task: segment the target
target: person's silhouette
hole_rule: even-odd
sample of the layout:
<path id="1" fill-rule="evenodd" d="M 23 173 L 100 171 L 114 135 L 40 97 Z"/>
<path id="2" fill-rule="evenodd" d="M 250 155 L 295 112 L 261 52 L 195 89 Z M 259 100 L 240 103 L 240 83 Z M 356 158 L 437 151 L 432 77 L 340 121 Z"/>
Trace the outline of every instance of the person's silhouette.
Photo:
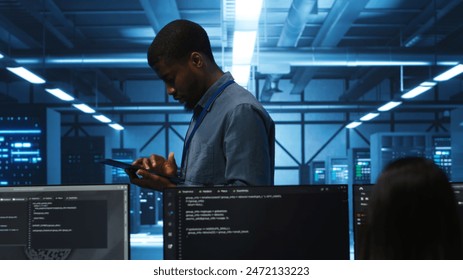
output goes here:
<path id="1" fill-rule="evenodd" d="M 462 259 L 462 254 L 460 225 L 455 197 L 449 181 L 446 175 L 432 160 L 418 157 L 406 157 L 394 161 L 387 165 L 380 175 L 372 193 L 367 214 L 367 219 L 363 234 L 360 255 L 360 259 Z"/>

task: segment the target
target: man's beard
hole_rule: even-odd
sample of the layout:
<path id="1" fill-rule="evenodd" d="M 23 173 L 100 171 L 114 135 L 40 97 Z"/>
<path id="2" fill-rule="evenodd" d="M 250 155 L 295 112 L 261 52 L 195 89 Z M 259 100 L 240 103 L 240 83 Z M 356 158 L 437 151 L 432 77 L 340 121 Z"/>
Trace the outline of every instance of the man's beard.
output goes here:
<path id="1" fill-rule="evenodd" d="M 184 109 L 185 111 L 189 113 L 194 111 L 193 109 L 195 108 L 190 106 L 192 105 L 188 105 L 186 102 L 184 105 L 183 103 Z"/>
<path id="2" fill-rule="evenodd" d="M 186 102 L 183 103 L 184 109 L 188 112 L 189 112 L 193 111 L 196 106 L 197 102 L 194 103 L 194 104 L 191 102 L 186 101 Z"/>

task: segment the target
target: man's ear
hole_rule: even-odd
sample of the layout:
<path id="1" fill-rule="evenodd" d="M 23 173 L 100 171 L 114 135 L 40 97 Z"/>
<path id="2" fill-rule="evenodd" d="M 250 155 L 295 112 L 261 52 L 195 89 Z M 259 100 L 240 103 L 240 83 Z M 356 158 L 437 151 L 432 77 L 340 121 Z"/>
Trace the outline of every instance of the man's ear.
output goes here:
<path id="1" fill-rule="evenodd" d="M 201 54 L 197 52 L 192 52 L 190 56 L 190 60 L 194 66 L 199 68 L 203 67 L 204 62 Z"/>

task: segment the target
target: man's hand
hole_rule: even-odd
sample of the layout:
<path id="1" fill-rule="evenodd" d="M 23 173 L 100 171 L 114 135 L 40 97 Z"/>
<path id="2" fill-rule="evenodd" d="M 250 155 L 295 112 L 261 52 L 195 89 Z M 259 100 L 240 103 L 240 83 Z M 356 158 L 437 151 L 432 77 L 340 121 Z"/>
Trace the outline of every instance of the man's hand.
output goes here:
<path id="1" fill-rule="evenodd" d="M 149 171 L 153 171 L 167 177 L 177 177 L 177 165 L 174 157 L 174 153 L 172 151 L 166 159 L 161 156 L 153 154 L 148 158 L 140 158 L 135 161 L 131 164 L 140 167 L 136 172 L 132 170 L 126 170 L 126 172 L 130 178 L 130 182 L 139 186 L 145 188 L 153 189 L 159 191 L 163 191 L 164 188 L 169 187 L 175 187 L 176 185 L 167 178 L 162 177 L 149 172 Z"/>

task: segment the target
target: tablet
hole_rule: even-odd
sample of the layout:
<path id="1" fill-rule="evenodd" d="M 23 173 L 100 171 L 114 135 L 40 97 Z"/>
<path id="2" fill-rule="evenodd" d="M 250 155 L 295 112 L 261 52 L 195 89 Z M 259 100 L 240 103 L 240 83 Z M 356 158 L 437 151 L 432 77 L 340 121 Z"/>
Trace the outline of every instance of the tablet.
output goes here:
<path id="1" fill-rule="evenodd" d="M 128 169 L 131 170 L 136 171 L 141 168 L 124 162 L 111 159 L 105 159 L 100 161 L 100 163 L 118 168 Z M 171 181 L 173 183 L 178 184 L 184 182 L 179 178 L 175 177 L 171 177 L 164 175 L 158 173 L 150 170 L 146 170 L 153 174 L 167 179 Z"/>

